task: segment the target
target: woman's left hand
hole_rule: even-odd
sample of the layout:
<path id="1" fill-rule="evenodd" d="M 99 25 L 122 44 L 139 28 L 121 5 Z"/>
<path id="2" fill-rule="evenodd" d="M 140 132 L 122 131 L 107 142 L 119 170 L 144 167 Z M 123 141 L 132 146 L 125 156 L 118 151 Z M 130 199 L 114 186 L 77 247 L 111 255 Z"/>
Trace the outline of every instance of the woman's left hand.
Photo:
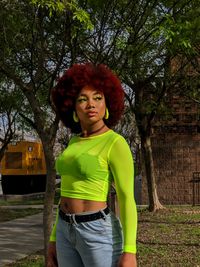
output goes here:
<path id="1" fill-rule="evenodd" d="M 137 267 L 136 254 L 131 253 L 127 253 L 125 252 L 120 256 L 119 261 L 117 267 Z"/>

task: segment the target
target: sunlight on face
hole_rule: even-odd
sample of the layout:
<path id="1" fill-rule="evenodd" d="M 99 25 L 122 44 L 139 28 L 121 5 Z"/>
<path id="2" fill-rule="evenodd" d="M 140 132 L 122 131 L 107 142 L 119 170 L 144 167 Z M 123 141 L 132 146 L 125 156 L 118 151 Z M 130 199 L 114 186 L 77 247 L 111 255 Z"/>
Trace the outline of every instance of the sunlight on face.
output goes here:
<path id="1" fill-rule="evenodd" d="M 102 120 L 105 114 L 105 109 L 106 107 L 104 94 L 90 86 L 85 86 L 80 92 L 77 98 L 75 109 L 76 107 L 76 112 L 81 122 L 85 123 L 96 122 Z"/>

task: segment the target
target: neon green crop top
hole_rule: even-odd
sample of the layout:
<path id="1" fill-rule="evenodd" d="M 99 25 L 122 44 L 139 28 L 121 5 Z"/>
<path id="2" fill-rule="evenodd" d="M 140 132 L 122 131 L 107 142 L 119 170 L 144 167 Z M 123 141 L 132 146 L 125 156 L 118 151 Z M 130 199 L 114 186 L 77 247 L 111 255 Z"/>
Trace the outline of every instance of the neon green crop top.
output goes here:
<path id="1" fill-rule="evenodd" d="M 67 148 L 56 160 L 56 170 L 61 176 L 61 196 L 82 199 L 98 201 L 106 201 L 112 180 L 114 180 L 119 203 L 120 213 L 120 218 L 122 225 L 124 240 L 124 252 L 136 253 L 136 242 L 137 220 L 137 211 L 133 193 L 133 187 L 134 175 L 132 154 L 127 143 L 123 137 L 112 130 L 111 130 L 99 135 L 88 137 L 73 136 Z M 56 241 L 56 225 L 55 223 L 51 236 L 50 241 Z"/>

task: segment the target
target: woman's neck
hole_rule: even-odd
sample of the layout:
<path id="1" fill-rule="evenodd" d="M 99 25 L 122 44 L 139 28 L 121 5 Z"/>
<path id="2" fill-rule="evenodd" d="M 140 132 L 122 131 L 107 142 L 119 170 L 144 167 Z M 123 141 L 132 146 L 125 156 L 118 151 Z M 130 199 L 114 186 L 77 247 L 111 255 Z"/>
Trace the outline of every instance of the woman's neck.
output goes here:
<path id="1" fill-rule="evenodd" d="M 97 128 L 93 130 L 91 129 L 83 130 L 81 136 L 83 137 L 87 137 L 92 135 L 96 135 L 104 132 L 107 127 L 104 123 L 102 125 Z"/>

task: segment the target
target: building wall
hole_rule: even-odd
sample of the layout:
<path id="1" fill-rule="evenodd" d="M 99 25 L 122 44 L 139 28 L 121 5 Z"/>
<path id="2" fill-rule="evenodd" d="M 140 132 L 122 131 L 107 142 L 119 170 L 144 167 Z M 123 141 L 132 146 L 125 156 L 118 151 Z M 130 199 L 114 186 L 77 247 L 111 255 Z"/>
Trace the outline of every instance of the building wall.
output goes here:
<path id="1" fill-rule="evenodd" d="M 161 116 L 155 121 L 152 133 L 152 147 L 157 185 L 157 190 L 159 199 L 162 204 L 192 204 L 193 200 L 193 183 L 191 182 L 194 172 L 200 172 L 200 146 L 199 115 L 199 106 L 190 101 L 176 97 L 170 101 L 174 110 L 174 112 L 172 116 L 166 120 Z M 142 204 L 148 204 L 148 196 L 145 175 L 143 175 L 142 186 Z"/>

